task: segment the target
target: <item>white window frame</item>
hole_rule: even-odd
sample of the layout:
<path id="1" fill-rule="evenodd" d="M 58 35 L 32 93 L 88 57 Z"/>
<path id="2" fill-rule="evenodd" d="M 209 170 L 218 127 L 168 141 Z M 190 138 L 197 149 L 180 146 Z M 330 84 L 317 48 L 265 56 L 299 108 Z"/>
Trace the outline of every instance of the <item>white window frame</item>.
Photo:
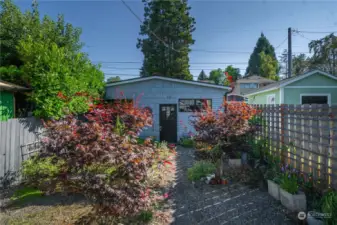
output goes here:
<path id="1" fill-rule="evenodd" d="M 267 100 L 266 104 L 271 105 L 273 104 L 269 103 L 268 99 L 271 97 L 274 97 L 274 106 L 276 103 L 276 94 L 271 94 L 266 96 L 266 102 Z"/>
<path id="2" fill-rule="evenodd" d="M 321 93 L 317 94 L 313 93 L 303 93 L 305 94 L 300 94 L 300 102 L 301 106 L 303 104 L 302 101 L 302 96 L 327 96 L 327 101 L 329 102 L 327 102 L 330 107 L 331 105 L 331 94 L 329 93 Z"/>

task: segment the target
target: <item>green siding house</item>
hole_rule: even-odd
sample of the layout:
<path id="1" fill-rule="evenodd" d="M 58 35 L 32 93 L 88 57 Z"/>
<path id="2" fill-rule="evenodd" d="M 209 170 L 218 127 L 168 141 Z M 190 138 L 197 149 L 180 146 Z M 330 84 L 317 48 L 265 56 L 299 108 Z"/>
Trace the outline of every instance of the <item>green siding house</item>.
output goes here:
<path id="1" fill-rule="evenodd" d="M 0 80 L 0 121 L 5 121 L 7 120 L 15 117 L 16 109 L 16 96 L 18 92 L 22 92 L 30 89 Z"/>
<path id="2" fill-rule="evenodd" d="M 337 76 L 332 75 L 318 70 L 314 70 L 304 74 L 282 80 L 278 82 L 273 83 L 262 88 L 255 90 L 245 94 L 248 99 L 248 104 L 322 104 L 337 105 Z"/>

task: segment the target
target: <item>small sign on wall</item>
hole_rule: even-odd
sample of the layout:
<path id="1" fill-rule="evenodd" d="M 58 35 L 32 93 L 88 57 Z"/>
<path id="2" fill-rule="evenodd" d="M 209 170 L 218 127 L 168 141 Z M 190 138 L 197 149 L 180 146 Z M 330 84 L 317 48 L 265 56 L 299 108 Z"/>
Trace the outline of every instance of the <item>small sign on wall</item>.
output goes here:
<path id="1" fill-rule="evenodd" d="M 267 98 L 267 104 L 275 104 L 276 103 L 275 96 L 276 95 L 268 95 Z"/>

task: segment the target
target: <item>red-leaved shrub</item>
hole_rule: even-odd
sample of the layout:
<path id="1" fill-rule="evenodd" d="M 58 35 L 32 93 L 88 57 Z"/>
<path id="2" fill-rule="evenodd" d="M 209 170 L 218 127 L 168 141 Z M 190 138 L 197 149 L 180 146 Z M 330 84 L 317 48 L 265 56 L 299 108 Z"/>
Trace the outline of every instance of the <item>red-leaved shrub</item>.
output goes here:
<path id="1" fill-rule="evenodd" d="M 57 159 L 67 162 L 58 177 L 58 185 L 71 192 L 77 191 L 86 195 L 88 199 L 92 201 L 97 211 L 104 213 L 110 213 L 118 215 L 132 215 L 149 207 L 150 203 L 149 195 L 144 184 L 148 170 L 152 165 L 155 155 L 155 148 L 149 140 L 142 145 L 137 144 L 136 136 L 143 128 L 152 124 L 152 120 L 151 113 L 130 103 L 124 102 L 117 102 L 114 104 L 99 104 L 94 107 L 81 119 L 74 116 L 69 116 L 57 121 L 48 121 L 44 123 L 47 131 L 47 134 L 43 141 L 46 151 L 39 156 L 41 158 L 53 155 Z M 51 189 L 57 186 L 50 186 Z"/>
<path id="2" fill-rule="evenodd" d="M 206 111 L 202 112 L 195 112 L 192 117 L 190 121 L 196 131 L 194 138 L 197 141 L 208 143 L 212 145 L 217 145 L 215 144 L 230 142 L 233 138 L 242 136 L 246 134 L 255 128 L 251 126 L 248 121 L 254 116 L 258 113 L 258 111 L 244 102 L 233 102 L 229 103 L 225 102 L 221 108 L 215 111 L 208 107 Z"/>

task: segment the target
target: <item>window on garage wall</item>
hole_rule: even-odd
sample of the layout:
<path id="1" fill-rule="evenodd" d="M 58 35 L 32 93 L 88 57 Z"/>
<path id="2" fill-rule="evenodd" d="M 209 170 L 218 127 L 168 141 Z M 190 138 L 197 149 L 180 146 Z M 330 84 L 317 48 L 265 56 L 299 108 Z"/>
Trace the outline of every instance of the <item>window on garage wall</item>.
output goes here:
<path id="1" fill-rule="evenodd" d="M 212 100 L 210 99 L 179 99 L 179 112 L 189 112 L 205 110 L 206 108 L 206 103 L 207 105 L 207 106 L 212 108 Z"/>

